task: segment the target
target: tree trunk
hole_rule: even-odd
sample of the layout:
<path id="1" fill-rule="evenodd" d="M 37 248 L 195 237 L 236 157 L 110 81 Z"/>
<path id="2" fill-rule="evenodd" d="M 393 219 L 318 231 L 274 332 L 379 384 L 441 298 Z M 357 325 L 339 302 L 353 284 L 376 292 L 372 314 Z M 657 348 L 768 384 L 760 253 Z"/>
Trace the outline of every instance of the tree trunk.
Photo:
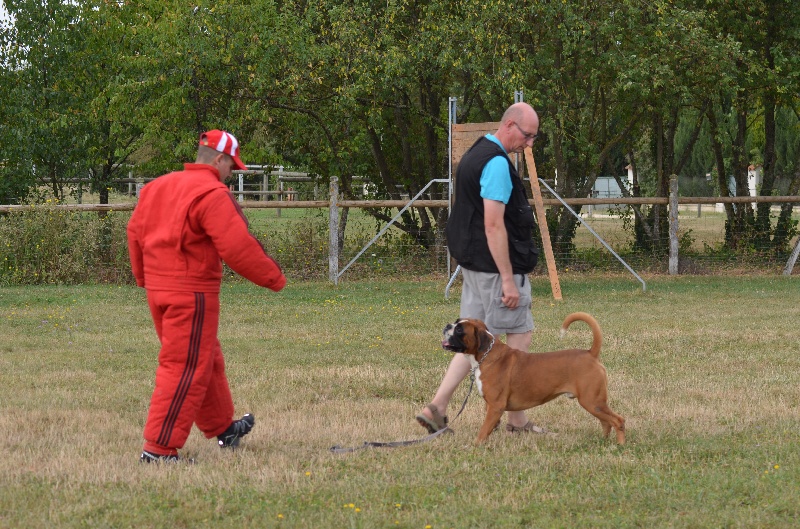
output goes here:
<path id="1" fill-rule="evenodd" d="M 748 175 L 748 161 L 746 149 L 747 119 L 746 97 L 740 94 L 737 98 L 736 119 L 736 134 L 732 146 L 732 166 L 736 189 L 736 196 L 749 196 Z M 731 226 L 732 234 L 731 243 L 733 248 L 739 248 L 747 243 L 748 235 L 747 236 L 748 226 L 752 224 L 752 207 L 749 203 L 735 204 L 734 221 Z"/>
<path id="2" fill-rule="evenodd" d="M 721 131 L 719 129 L 717 118 L 713 105 L 710 105 L 707 114 L 709 120 L 712 145 L 717 173 L 717 182 L 719 189 L 719 196 L 724 197 L 732 196 L 731 195 L 728 183 L 727 172 L 725 165 L 723 146 L 720 140 Z M 726 243 L 730 241 L 731 236 L 730 227 L 733 221 L 735 213 L 734 214 L 733 204 L 725 203 L 724 206 L 726 213 Z"/>
<path id="3" fill-rule="evenodd" d="M 763 98 L 764 112 L 764 132 L 765 136 L 764 161 L 762 168 L 763 179 L 760 194 L 766 196 L 772 195 L 775 182 L 775 168 L 776 162 L 775 139 L 776 132 L 775 127 L 775 99 L 772 93 L 767 92 Z M 766 250 L 772 245 L 770 240 L 771 230 L 770 210 L 771 204 L 767 203 L 759 203 L 757 207 L 757 214 L 755 220 L 755 229 L 754 240 L 756 248 Z M 774 241 L 777 249 L 786 242 Z"/>

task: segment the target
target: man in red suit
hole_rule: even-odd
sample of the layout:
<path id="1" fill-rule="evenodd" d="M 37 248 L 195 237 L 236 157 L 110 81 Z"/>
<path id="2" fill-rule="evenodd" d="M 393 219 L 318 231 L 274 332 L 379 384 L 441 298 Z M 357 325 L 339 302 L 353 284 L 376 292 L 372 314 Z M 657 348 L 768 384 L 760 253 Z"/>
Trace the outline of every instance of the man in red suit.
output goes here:
<path id="1" fill-rule="evenodd" d="M 239 156 L 239 144 L 234 136 L 219 129 L 201 134 L 195 163 L 185 164 L 184 170 L 162 176 L 144 186 L 127 228 L 130 259 L 137 285 L 146 289 L 149 307 L 161 345 L 154 389 L 144 430 L 144 447 L 140 458 L 142 462 L 177 461 L 193 424 L 208 438 L 217 437 L 220 447 L 237 447 L 241 437 L 249 433 L 254 424 L 254 417 L 248 413 L 238 420 L 233 419 L 234 407 L 225 371 L 223 355 L 217 335 L 220 305 L 219 298 L 223 261 L 234 271 L 256 284 L 278 292 L 287 284 L 280 267 L 249 232 L 248 223 L 240 207 L 224 183 L 234 169 L 246 169 Z"/>

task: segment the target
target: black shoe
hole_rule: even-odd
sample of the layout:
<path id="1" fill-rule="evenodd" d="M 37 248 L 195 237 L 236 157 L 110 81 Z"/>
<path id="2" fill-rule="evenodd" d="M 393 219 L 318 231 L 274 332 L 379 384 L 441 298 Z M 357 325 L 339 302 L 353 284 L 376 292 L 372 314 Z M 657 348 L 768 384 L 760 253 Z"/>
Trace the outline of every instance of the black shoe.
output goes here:
<path id="1" fill-rule="evenodd" d="M 253 428 L 255 420 L 252 414 L 245 414 L 240 420 L 233 421 L 228 429 L 217 437 L 219 445 L 222 448 L 230 447 L 234 448 L 238 446 L 240 442 L 240 438 L 248 434 Z"/>
<path id="2" fill-rule="evenodd" d="M 181 460 L 178 455 L 160 455 L 152 453 L 147 451 L 143 451 L 140 457 L 140 463 L 175 463 Z"/>

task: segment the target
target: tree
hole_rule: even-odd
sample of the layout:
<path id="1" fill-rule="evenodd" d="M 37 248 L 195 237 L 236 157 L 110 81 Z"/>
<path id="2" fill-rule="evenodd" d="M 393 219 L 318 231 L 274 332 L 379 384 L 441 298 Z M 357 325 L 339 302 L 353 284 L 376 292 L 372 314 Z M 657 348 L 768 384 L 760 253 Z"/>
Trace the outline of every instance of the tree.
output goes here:
<path id="1" fill-rule="evenodd" d="M 588 196 L 600 171 L 609 170 L 622 173 L 625 155 L 632 156 L 639 136 L 648 135 L 653 141 L 652 150 L 644 154 L 653 162 L 656 195 L 666 196 L 669 176 L 676 166 L 684 163 L 685 154 L 674 152 L 674 137 L 683 109 L 694 104 L 693 90 L 717 81 L 726 62 L 722 60 L 731 48 L 730 42 L 720 42 L 702 26 L 704 13 L 675 7 L 672 3 L 661 1 L 644 4 L 635 1 L 609 2 L 586 3 L 570 2 L 560 4 L 540 3 L 531 5 L 521 19 L 527 30 L 516 29 L 510 33 L 529 58 L 523 84 L 533 87 L 533 100 L 543 107 L 542 129 L 545 133 L 545 154 L 551 153 L 557 181 L 556 189 L 562 197 Z M 646 246 L 663 245 L 666 217 L 662 208 L 656 207 L 647 212 L 635 207 L 639 239 Z M 547 216 L 554 246 L 561 252 L 571 251 L 577 220 L 563 208 L 552 208 Z M 629 192 L 638 193 L 638 186 Z"/>
<path id="2" fill-rule="evenodd" d="M 11 141 L 2 143 L 6 171 L 14 173 L 31 190 L 38 184 L 46 184 L 57 199 L 64 199 L 67 181 L 89 177 L 92 187 L 99 192 L 102 203 L 108 203 L 108 189 L 116 176 L 125 173 L 122 165 L 135 149 L 140 133 L 135 125 L 124 119 L 130 102 L 122 99 L 117 89 L 125 76 L 128 39 L 125 34 L 130 9 L 125 5 L 112 2 L 32 1 L 24 0 L 6 3 L 14 21 L 2 28 L 3 41 L 2 78 L 8 89 L 3 124 Z"/>
<path id="3" fill-rule="evenodd" d="M 730 164 L 735 183 L 735 195 L 748 196 L 747 171 L 754 159 L 763 165 L 763 180 L 759 194 L 768 195 L 775 193 L 779 166 L 776 145 L 778 134 L 775 124 L 782 106 L 790 107 L 796 103 L 798 88 L 798 52 L 800 48 L 800 16 L 790 0 L 735 0 L 731 1 L 709 1 L 704 4 L 713 14 L 714 27 L 724 35 L 729 35 L 740 43 L 743 54 L 736 62 L 736 77 L 732 92 L 720 94 L 710 115 L 720 189 L 724 195 L 728 190 L 724 151 L 724 144 L 731 143 Z M 755 213 L 748 204 L 725 208 L 728 215 L 726 239 L 731 248 L 748 247 L 785 251 L 794 232 L 790 227 L 791 207 L 784 207 L 776 229 L 771 227 L 770 203 L 760 203 Z M 748 147 L 748 140 L 757 142 L 755 157 Z M 726 117 L 731 125 L 725 127 Z"/>
<path id="4" fill-rule="evenodd" d="M 293 153 L 289 158 L 303 164 L 323 177 L 339 176 L 346 198 L 355 197 L 352 176 L 364 176 L 376 184 L 385 197 L 399 199 L 402 194 L 414 195 L 433 179 L 441 177 L 445 161 L 443 146 L 446 135 L 446 105 L 449 70 L 437 64 L 442 37 L 438 19 L 429 11 L 434 3 L 402 0 L 383 4 L 356 0 L 343 2 L 286 2 L 281 5 L 280 24 L 289 36 L 285 39 L 270 38 L 267 45 L 279 48 L 280 54 L 269 51 L 269 59 L 259 64 L 256 73 L 257 78 L 274 80 L 275 88 L 258 93 L 254 90 L 250 97 L 262 103 L 262 118 L 282 151 Z M 437 214 L 442 225 L 444 220 L 441 212 L 409 209 L 397 225 L 421 246 L 430 247 L 435 239 L 433 227 Z M 376 209 L 369 212 L 379 220 L 389 220 L 389 212 Z"/>
<path id="5" fill-rule="evenodd" d="M 82 34 L 75 30 L 80 9 L 76 4 L 54 0 L 22 0 L 6 2 L 6 7 L 14 22 L 2 26 L 2 61 L 6 119 L 3 126 L 6 140 L 0 147 L 6 172 L 12 172 L 32 190 L 36 184 L 48 185 L 56 198 L 63 198 L 65 180 L 82 176 L 81 154 L 84 147 L 80 139 L 85 131 L 82 124 L 74 119 L 86 102 L 74 76 L 74 66 L 71 60 L 71 51 L 81 46 Z"/>

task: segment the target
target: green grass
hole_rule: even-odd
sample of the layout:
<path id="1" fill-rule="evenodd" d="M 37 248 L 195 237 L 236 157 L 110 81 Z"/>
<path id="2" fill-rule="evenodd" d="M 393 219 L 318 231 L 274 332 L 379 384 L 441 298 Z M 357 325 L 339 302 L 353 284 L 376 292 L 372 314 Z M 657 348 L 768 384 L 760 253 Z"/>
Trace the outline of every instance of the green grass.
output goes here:
<path id="1" fill-rule="evenodd" d="M 443 279 L 343 282 L 337 287 L 325 282 L 294 282 L 278 295 L 238 281 L 224 284 L 220 334 L 237 413 L 254 412 L 258 424 L 239 452 L 225 454 L 194 429 L 182 454 L 198 459 L 196 465 L 146 466 L 138 464 L 143 423 L 151 394 L 158 347 L 142 291 L 130 286 L 29 286 L 0 288 L 0 441 L 0 527 L 363 527 L 445 528 L 484 527 L 793 527 L 800 516 L 800 349 L 798 341 L 800 282 L 783 276 L 647 277 L 647 292 L 628 276 L 566 275 L 560 278 L 565 301 L 553 302 L 546 277 L 534 277 L 534 351 L 588 345 L 591 339 L 587 326 L 576 323 L 562 341 L 557 332 L 564 315 L 579 310 L 595 314 L 605 333 L 601 357 L 609 372 L 610 407 L 627 418 L 628 444 L 622 447 L 600 436 L 600 424 L 573 401 L 562 398 L 528 412 L 529 417 L 559 434 L 551 438 L 492 435 L 482 447 L 473 443 L 483 416 L 483 401 L 473 393 L 463 414 L 453 424 L 455 434 L 405 448 L 365 450 L 345 455 L 330 454 L 331 445 L 356 446 L 363 442 L 415 439 L 424 433 L 412 418 L 432 396 L 451 356 L 439 348 L 441 327 L 458 316 L 458 286 L 445 301 Z M 449 411 L 452 419 L 467 393 L 468 382 L 456 394 Z"/>

